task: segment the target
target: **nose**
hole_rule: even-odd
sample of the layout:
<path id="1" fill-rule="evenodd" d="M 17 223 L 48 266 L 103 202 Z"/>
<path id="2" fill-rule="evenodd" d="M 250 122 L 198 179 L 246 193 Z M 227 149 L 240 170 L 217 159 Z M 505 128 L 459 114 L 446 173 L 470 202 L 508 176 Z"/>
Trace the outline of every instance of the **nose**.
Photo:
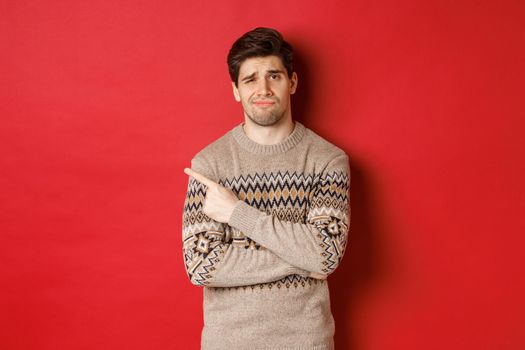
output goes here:
<path id="1" fill-rule="evenodd" d="M 261 79 L 259 80 L 258 89 L 258 95 L 267 96 L 271 96 L 272 94 L 272 92 L 270 88 L 269 83 L 267 80 L 268 79 Z"/>

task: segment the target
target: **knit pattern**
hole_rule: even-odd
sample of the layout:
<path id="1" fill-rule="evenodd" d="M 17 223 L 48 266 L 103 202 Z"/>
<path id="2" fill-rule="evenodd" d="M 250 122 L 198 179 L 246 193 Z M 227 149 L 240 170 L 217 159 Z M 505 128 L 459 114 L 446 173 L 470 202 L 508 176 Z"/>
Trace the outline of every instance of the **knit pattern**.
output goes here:
<path id="1" fill-rule="evenodd" d="M 198 152 L 191 160 L 191 168 L 199 173 L 229 189 L 239 198 L 227 223 L 216 222 L 203 213 L 203 205 L 206 198 L 207 187 L 190 176 L 183 212 L 183 255 L 185 267 L 191 283 L 203 287 L 203 324 L 201 346 L 202 350 L 245 349 L 334 350 L 335 323 L 331 312 L 328 279 L 308 277 L 313 273 L 329 275 L 338 268 L 346 249 L 350 225 L 350 160 L 345 151 L 324 139 L 295 120 L 293 130 L 283 141 L 273 144 L 259 144 L 247 136 L 243 124 L 239 124 Z"/>
<path id="2" fill-rule="evenodd" d="M 233 178 L 219 180 L 219 184 L 232 190 L 238 197 L 249 205 L 285 221 L 307 224 L 315 226 L 320 254 L 323 260 L 324 272 L 331 273 L 342 258 L 346 248 L 349 225 L 349 197 L 350 181 L 349 174 L 341 171 L 336 171 L 325 174 L 304 174 L 287 171 L 245 175 Z M 194 179 L 190 178 L 183 212 L 183 243 L 184 259 L 188 276 L 196 284 L 205 285 L 212 276 L 216 265 L 221 259 L 228 243 L 240 249 L 266 249 L 240 231 L 226 224 L 216 222 L 201 212 L 206 192 L 206 187 Z M 302 288 L 325 281 L 297 275 L 290 275 L 276 281 L 256 285 L 221 288 L 216 289 L 227 290 L 241 288 L 245 290 L 261 289 Z"/>

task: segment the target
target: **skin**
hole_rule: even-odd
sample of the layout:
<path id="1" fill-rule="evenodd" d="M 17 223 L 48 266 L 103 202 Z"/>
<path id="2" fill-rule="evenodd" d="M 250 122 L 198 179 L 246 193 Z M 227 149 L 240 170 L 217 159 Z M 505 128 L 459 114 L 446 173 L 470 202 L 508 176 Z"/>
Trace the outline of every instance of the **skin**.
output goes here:
<path id="1" fill-rule="evenodd" d="M 239 76 L 237 85 L 232 81 L 233 93 L 236 101 L 242 104 L 244 116 L 244 130 L 248 137 L 260 144 L 269 145 L 280 142 L 286 138 L 294 129 L 291 112 L 291 95 L 296 92 L 298 78 L 295 72 L 289 77 L 280 58 L 276 56 L 268 56 L 264 57 L 255 57 L 247 59 L 240 65 Z M 270 104 L 258 103 L 260 102 L 269 102 Z"/>
<path id="2" fill-rule="evenodd" d="M 233 93 L 236 101 L 242 104 L 244 116 L 244 131 L 249 138 L 260 144 L 269 145 L 281 142 L 293 131 L 294 125 L 291 114 L 291 95 L 295 93 L 298 79 L 295 71 L 290 78 L 279 56 L 251 57 L 242 62 L 239 72 L 238 83 L 232 82 Z M 189 168 L 185 168 L 184 172 L 206 186 L 207 190 L 202 211 L 213 220 L 227 224 L 236 205 L 240 200 L 231 190 L 211 180 Z M 326 279 L 326 275 L 310 272 L 309 277 L 320 279 Z"/>

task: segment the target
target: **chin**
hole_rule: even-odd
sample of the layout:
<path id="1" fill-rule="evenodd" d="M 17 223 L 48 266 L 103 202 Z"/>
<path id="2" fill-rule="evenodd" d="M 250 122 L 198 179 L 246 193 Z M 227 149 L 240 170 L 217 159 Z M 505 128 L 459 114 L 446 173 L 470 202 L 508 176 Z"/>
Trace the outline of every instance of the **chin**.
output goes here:
<path id="1" fill-rule="evenodd" d="M 256 124 L 260 126 L 271 126 L 276 124 L 280 122 L 282 118 L 283 117 L 280 117 L 276 118 L 268 118 L 264 119 L 256 118 L 258 119 L 250 118 L 255 124 Z"/>

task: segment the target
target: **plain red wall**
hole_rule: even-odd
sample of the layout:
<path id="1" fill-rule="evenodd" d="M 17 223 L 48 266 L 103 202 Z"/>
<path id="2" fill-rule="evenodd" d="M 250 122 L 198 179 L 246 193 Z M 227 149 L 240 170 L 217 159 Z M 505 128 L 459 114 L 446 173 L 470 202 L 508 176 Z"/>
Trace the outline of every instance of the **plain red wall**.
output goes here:
<path id="1" fill-rule="evenodd" d="M 237 37 L 256 26 L 274 26 L 296 47 L 300 90 L 293 100 L 294 118 L 349 152 L 352 170 L 352 219 L 350 244 L 342 265 L 329 279 L 338 350 L 431 349 L 525 349 L 525 287 L 523 263 L 525 191 L 524 155 L 525 7 L 523 1 L 268 1 L 264 2 L 88 1 L 35 1 L 13 0 L 0 3 L 0 187 L 0 349 L 198 349 L 202 324 L 202 288 L 191 285 L 185 274 L 181 252 L 181 221 L 187 178 L 183 171 L 195 153 L 242 121 L 242 109 L 233 99 L 225 59 L 230 46 Z"/>

